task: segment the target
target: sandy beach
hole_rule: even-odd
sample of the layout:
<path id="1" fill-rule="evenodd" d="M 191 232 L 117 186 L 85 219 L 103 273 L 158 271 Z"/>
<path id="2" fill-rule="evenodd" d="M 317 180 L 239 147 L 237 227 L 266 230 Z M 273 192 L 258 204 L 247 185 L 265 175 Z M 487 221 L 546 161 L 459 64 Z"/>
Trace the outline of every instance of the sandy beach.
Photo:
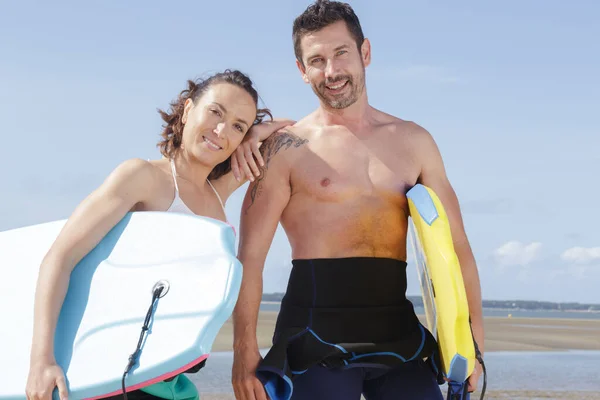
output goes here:
<path id="1" fill-rule="evenodd" d="M 533 352 L 572 350 L 600 350 L 600 320 L 592 320 L 557 318 L 527 318 L 485 317 L 486 346 L 485 352 L 514 351 L 535 351 Z M 553 390 L 487 390 L 485 399 L 504 399 L 521 400 L 541 399 L 546 400 L 557 399 L 600 400 L 600 393 L 591 391 L 560 391 L 560 387 Z M 267 311 L 261 311 L 259 315 L 259 321 L 257 329 L 259 345 L 263 349 L 269 347 L 277 316 L 277 312 Z M 231 351 L 233 336 L 231 319 L 224 325 L 216 339 L 213 351 Z M 201 396 L 201 400 L 235 400 L 234 396 L 228 393 L 218 394 L 206 393 Z M 480 392 L 474 392 L 470 398 L 479 399 Z M 424 316 L 419 316 L 422 321 Z"/>
<path id="2" fill-rule="evenodd" d="M 538 351 L 575 350 L 600 350 L 600 320 L 584 320 L 560 318 L 524 318 L 488 317 L 484 319 L 485 329 L 485 351 Z M 271 340 L 278 312 L 268 311 L 260 311 L 257 332 L 259 348 L 268 348 L 271 344 Z M 232 350 L 233 330 L 231 319 L 222 328 L 214 343 L 213 351 L 228 351 Z M 420 319 L 424 322 L 423 316 L 419 316 Z"/>

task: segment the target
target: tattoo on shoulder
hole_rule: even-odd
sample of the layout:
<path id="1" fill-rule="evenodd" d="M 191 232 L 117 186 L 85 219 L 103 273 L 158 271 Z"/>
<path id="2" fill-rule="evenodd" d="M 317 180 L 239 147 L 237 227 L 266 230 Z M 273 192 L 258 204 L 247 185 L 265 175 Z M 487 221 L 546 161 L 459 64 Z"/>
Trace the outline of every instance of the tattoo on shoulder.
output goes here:
<path id="1" fill-rule="evenodd" d="M 251 202 L 246 211 L 252 206 L 257 198 L 261 195 L 262 183 L 266 175 L 271 159 L 282 150 L 286 150 L 292 147 L 297 148 L 309 142 L 308 139 L 304 139 L 289 131 L 284 129 L 272 135 L 266 140 L 262 144 L 260 149 L 265 165 L 260 167 L 260 174 L 250 186 L 250 192 Z"/>
<path id="2" fill-rule="evenodd" d="M 274 134 L 264 141 L 260 149 L 265 161 L 264 169 L 267 169 L 271 159 L 282 150 L 286 150 L 293 146 L 296 148 L 308 143 L 308 139 L 303 139 L 287 130 L 282 130 Z"/>

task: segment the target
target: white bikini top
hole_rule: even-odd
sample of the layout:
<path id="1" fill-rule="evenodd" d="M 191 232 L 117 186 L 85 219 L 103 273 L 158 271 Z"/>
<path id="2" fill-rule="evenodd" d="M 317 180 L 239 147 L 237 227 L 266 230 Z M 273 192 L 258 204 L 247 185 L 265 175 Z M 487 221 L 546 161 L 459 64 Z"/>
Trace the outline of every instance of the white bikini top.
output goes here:
<path id="1" fill-rule="evenodd" d="M 176 212 L 189 214 L 196 215 L 183 201 L 179 195 L 179 191 L 177 182 L 176 177 L 176 170 L 175 165 L 173 159 L 171 159 L 170 162 L 175 188 L 175 196 L 173 201 L 167 212 Z M 226 216 L 225 208 L 220 196 L 208 178 L 207 181 L 208 183 L 213 190 L 217 197 L 220 203 L 223 210 L 224 215 Z"/>

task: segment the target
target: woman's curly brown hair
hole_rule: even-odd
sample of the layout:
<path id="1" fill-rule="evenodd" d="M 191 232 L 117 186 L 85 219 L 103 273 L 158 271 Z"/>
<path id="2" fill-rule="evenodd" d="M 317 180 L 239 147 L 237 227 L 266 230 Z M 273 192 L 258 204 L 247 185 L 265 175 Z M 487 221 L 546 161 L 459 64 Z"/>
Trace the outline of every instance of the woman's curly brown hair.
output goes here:
<path id="1" fill-rule="evenodd" d="M 240 71 L 227 69 L 227 70 L 213 75 L 205 79 L 199 79 L 195 81 L 187 80 L 188 87 L 180 92 L 179 97 L 170 103 L 170 108 L 169 113 L 159 109 L 158 111 L 165 122 L 161 136 L 162 139 L 157 144 L 162 155 L 170 159 L 175 157 L 181 146 L 184 124 L 182 121 L 186 99 L 190 99 L 195 103 L 213 84 L 224 83 L 229 83 L 237 86 L 243 89 L 250 94 L 256 104 L 258 105 L 259 96 L 253 85 L 253 83 L 249 77 Z M 208 177 L 209 180 L 217 179 L 231 171 L 231 157 L 214 167 Z M 257 114 L 253 125 L 260 124 L 267 115 L 272 119 L 272 114 L 267 108 L 262 109 L 257 109 Z"/>

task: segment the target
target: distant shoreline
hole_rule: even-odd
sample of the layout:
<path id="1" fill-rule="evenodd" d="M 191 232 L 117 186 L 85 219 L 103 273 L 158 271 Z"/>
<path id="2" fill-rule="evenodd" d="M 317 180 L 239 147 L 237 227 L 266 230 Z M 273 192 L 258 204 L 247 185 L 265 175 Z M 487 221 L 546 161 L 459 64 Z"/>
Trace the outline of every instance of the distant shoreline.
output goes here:
<path id="1" fill-rule="evenodd" d="M 534 311 L 554 312 L 559 313 L 563 312 L 584 313 L 589 313 L 600 314 L 600 310 L 588 310 L 566 309 L 557 310 L 555 309 L 542 309 L 514 308 L 509 308 L 483 307 L 484 310 L 488 310 L 505 311 L 509 312 L 512 311 Z M 261 301 L 261 304 L 272 305 L 279 305 L 282 303 L 279 301 L 271 301 Z M 424 307 L 420 305 L 416 307 Z"/>
<path id="2" fill-rule="evenodd" d="M 600 313 L 600 304 L 593 304 L 570 302 L 566 303 L 562 303 L 539 301 L 511 300 L 483 300 L 483 308 L 488 310 L 507 311 L 533 311 L 556 312 L 594 313 Z M 284 293 L 263 293 L 262 303 L 275 305 L 280 303 Z M 415 307 L 423 307 L 422 297 L 418 296 L 406 296 L 412 302 Z"/>

